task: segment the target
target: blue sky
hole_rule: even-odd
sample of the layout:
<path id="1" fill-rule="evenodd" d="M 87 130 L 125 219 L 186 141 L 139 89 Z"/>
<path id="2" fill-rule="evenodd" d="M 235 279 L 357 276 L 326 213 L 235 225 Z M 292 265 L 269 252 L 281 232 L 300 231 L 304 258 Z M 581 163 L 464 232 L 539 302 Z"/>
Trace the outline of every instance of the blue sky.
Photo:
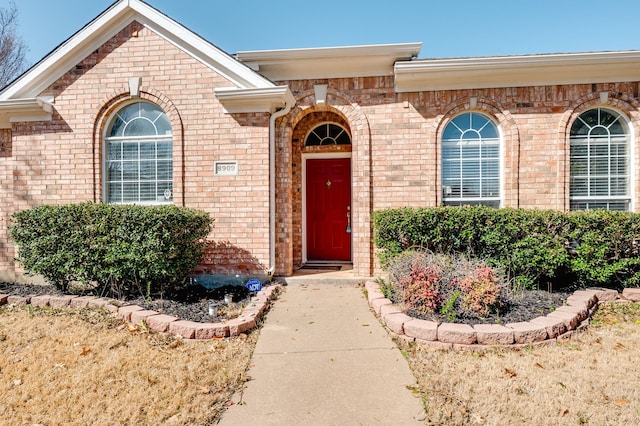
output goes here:
<path id="1" fill-rule="evenodd" d="M 332 0 L 311 1 L 277 0 L 147 0 L 148 3 L 229 53 L 246 50 L 259 50 L 414 42 L 423 42 L 420 58 L 454 57 L 625 50 L 640 50 L 640 31 L 637 24 L 640 14 L 640 0 L 618 0 L 610 3 L 599 0 L 490 0 L 484 1 L 458 0 L 370 0 L 366 1 Z M 32 65 L 112 4 L 113 0 L 14 0 L 20 13 L 20 32 L 29 47 L 28 60 Z M 0 0 L 1 6 L 10 0 Z"/>

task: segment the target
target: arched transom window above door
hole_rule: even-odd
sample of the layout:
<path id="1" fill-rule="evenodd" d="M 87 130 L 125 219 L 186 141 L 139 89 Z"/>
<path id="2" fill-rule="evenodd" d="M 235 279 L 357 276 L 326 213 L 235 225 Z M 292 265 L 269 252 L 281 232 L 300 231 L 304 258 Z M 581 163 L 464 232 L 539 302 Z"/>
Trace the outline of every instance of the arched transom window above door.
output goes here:
<path id="1" fill-rule="evenodd" d="M 305 140 L 305 146 L 320 146 L 343 145 L 351 145 L 351 138 L 348 132 L 342 127 L 334 123 L 323 123 L 323 124 L 316 126 L 307 136 Z"/>
<path id="2" fill-rule="evenodd" d="M 106 156 L 105 201 L 111 203 L 165 204 L 173 201 L 173 165 L 172 128 L 166 113 L 158 106 L 148 102 L 137 102 L 126 106 L 116 112 L 108 125 L 105 137 Z"/>

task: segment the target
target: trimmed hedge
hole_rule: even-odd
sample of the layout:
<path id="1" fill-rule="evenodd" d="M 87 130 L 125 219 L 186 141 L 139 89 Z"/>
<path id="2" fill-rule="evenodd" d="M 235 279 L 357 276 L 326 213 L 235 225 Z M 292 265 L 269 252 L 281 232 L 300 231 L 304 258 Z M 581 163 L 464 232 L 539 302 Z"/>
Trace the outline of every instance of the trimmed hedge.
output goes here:
<path id="1" fill-rule="evenodd" d="M 378 256 L 384 268 L 394 256 L 410 248 L 423 248 L 440 253 L 460 253 L 485 260 L 488 264 L 501 267 L 521 286 L 532 289 L 547 286 L 550 282 L 554 287 L 585 286 L 602 286 L 617 288 L 640 285 L 640 214 L 599 210 L 567 213 L 544 210 L 529 210 L 508 208 L 474 207 L 405 208 L 374 211 L 375 243 L 379 250 Z"/>
<path id="2" fill-rule="evenodd" d="M 211 229 L 213 221 L 207 213 L 187 208 L 172 206 L 146 206 L 84 203 L 58 206 L 40 206 L 14 214 L 9 232 L 18 247 L 19 260 L 29 274 L 41 274 L 50 283 L 65 291 L 72 281 L 96 285 L 101 293 L 119 297 L 135 291 L 142 291 L 148 294 L 163 290 L 165 285 L 178 285 L 184 282 L 190 271 L 202 260 L 205 240 Z"/>

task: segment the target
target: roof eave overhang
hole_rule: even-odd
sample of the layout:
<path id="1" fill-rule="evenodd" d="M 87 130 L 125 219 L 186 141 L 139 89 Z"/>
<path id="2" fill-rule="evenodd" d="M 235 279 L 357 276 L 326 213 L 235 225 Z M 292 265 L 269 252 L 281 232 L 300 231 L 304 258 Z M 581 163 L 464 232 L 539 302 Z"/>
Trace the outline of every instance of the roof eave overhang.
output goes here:
<path id="1" fill-rule="evenodd" d="M 215 89 L 216 96 L 228 113 L 249 113 L 262 112 L 273 113 L 279 109 L 284 108 L 286 104 L 295 105 L 295 100 L 288 86 L 274 86 L 276 87 L 264 88 L 240 89 L 236 88 L 224 87 Z"/>
<path id="2" fill-rule="evenodd" d="M 403 43 L 395 44 L 299 49 L 294 49 L 259 51 L 243 51 L 236 54 L 239 60 L 271 80 L 278 81 L 329 78 L 344 78 L 374 76 L 393 76 L 393 66 L 396 61 L 409 60 L 418 56 L 423 43 Z"/>
<path id="3" fill-rule="evenodd" d="M 0 100 L 27 98 L 32 98 L 37 96 L 70 69 L 92 53 L 133 21 L 137 21 L 178 47 L 240 88 L 271 87 L 273 83 L 170 18 L 145 3 L 138 0 L 119 1 L 67 40 L 32 68 L 0 92 Z"/>
<path id="4" fill-rule="evenodd" d="M 501 57 L 446 59 L 430 59 L 408 62 L 397 62 L 394 67 L 396 92 L 407 92 L 511 87 L 600 83 L 635 81 L 640 81 L 640 51 L 626 51 L 624 52 L 601 52 L 570 54 L 559 54 Z"/>
<path id="5" fill-rule="evenodd" d="M 11 128 L 11 123 L 20 122 L 47 121 L 51 120 L 51 116 L 53 111 L 53 100 L 50 98 L 42 98 L 14 99 L 0 101 L 0 129 L 4 129 Z"/>

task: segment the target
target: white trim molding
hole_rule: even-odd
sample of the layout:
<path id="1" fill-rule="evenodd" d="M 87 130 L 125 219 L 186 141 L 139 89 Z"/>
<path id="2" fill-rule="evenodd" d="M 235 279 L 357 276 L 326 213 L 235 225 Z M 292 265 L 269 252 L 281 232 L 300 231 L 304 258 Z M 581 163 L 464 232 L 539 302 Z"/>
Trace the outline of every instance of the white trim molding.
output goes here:
<path id="1" fill-rule="evenodd" d="M 53 106 L 53 97 L 39 97 L 35 98 L 0 100 L 0 129 L 11 128 L 11 123 L 16 122 L 43 121 L 47 121 L 51 120 L 54 107 Z"/>
<path id="2" fill-rule="evenodd" d="M 238 88 L 259 88 L 274 87 L 273 83 L 212 44 L 142 1 L 138 0 L 119 0 L 88 24 L 64 42 L 21 76 L 0 92 L 0 100 L 36 97 L 44 90 L 72 67 L 79 63 L 125 27 L 135 21 L 143 25 L 228 80 Z"/>
<path id="3" fill-rule="evenodd" d="M 354 207 L 353 192 L 353 165 L 352 152 L 336 152 L 332 153 L 301 153 L 302 163 L 302 186 L 301 190 L 302 194 L 302 262 L 305 263 L 309 262 L 307 251 L 307 204 L 306 181 L 306 164 L 308 159 L 330 159 L 349 158 L 351 161 L 350 169 L 351 169 L 350 181 L 351 189 L 351 217 L 353 222 Z M 351 263 L 353 260 L 353 232 L 351 235 Z"/>
<path id="4" fill-rule="evenodd" d="M 636 81 L 640 80 L 640 51 L 621 51 L 617 52 L 600 52 L 489 57 L 438 59 L 425 59 L 407 62 L 395 62 L 395 92 L 406 92 L 471 89 L 573 84 L 579 84 Z"/>
<path id="5" fill-rule="evenodd" d="M 296 101 L 291 92 L 288 86 L 274 86 L 276 87 L 263 88 L 243 89 L 224 87 L 215 89 L 216 96 L 228 113 L 267 112 L 272 113 L 279 109 L 284 108 L 286 104 L 294 105 Z"/>
<path id="6" fill-rule="evenodd" d="M 336 47 L 255 51 L 243 51 L 236 54 L 239 60 L 266 77 L 274 81 L 311 79 L 322 78 L 343 78 L 373 76 L 386 76 L 393 75 L 393 65 L 398 61 L 409 60 L 417 58 L 423 43 L 404 43 L 402 44 L 392 44 Z"/>

